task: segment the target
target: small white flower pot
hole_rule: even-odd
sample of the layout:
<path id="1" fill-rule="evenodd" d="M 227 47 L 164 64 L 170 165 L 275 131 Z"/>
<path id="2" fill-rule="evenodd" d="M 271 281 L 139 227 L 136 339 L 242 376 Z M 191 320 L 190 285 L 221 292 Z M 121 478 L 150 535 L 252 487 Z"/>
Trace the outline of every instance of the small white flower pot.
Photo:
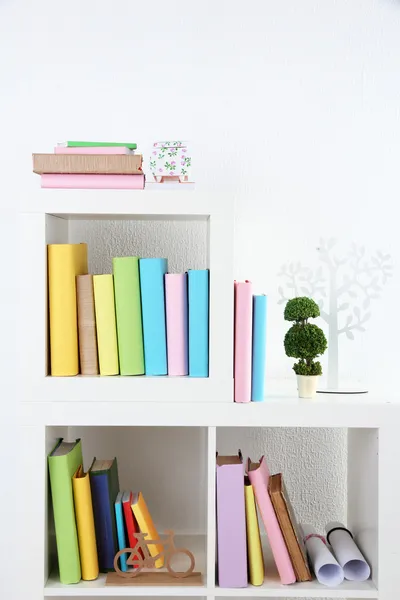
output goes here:
<path id="1" fill-rule="evenodd" d="M 312 399 L 316 397 L 319 376 L 305 376 L 297 375 L 298 390 L 298 394 L 300 398 Z"/>

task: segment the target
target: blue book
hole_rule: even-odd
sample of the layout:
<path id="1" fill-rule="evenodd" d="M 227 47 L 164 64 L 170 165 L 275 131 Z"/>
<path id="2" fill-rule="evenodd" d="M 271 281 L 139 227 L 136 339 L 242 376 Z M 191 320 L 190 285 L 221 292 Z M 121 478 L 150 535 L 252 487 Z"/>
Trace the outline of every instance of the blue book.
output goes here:
<path id="1" fill-rule="evenodd" d="M 188 277 L 189 327 L 189 376 L 196 377 L 208 377 L 209 373 L 209 270 L 188 270 Z"/>
<path id="2" fill-rule="evenodd" d="M 167 351 L 166 332 L 164 276 L 167 272 L 167 259 L 161 258 L 147 258 L 139 260 L 140 281 L 144 349 L 145 367 L 145 375 L 167 375 Z"/>
<path id="3" fill-rule="evenodd" d="M 115 504 L 115 511 L 117 534 L 119 550 L 125 549 L 127 546 L 126 542 L 125 527 L 122 502 L 123 492 L 119 492 L 116 499 Z M 121 571 L 126 572 L 128 569 L 127 564 L 127 560 L 128 554 L 126 553 L 121 555 L 120 560 L 120 567 Z"/>
<path id="4" fill-rule="evenodd" d="M 264 400 L 265 384 L 266 341 L 267 296 L 263 295 L 255 295 L 253 298 L 253 332 L 252 355 L 252 382 L 251 401 L 258 402 Z"/>
<path id="5" fill-rule="evenodd" d="M 100 572 L 105 572 L 114 570 L 114 559 L 115 555 L 118 551 L 118 546 L 114 506 L 119 490 L 117 463 L 116 457 L 112 460 L 94 460 L 89 472 L 92 497 L 93 510 L 99 566 Z"/>

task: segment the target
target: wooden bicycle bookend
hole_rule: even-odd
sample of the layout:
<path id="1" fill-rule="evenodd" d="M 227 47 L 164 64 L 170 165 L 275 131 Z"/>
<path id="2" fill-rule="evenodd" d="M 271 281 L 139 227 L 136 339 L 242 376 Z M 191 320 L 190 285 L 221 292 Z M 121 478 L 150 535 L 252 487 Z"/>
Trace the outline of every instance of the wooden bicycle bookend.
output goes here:
<path id="1" fill-rule="evenodd" d="M 133 548 L 124 548 L 115 555 L 114 562 L 115 572 L 109 573 L 105 585 L 202 585 L 201 573 L 194 573 L 195 561 L 194 555 L 186 548 L 176 548 L 174 540 L 175 534 L 171 529 L 164 532 L 165 539 L 146 539 L 147 533 L 136 533 L 137 542 Z M 179 556 L 185 556 L 189 558 L 190 564 L 186 571 L 177 571 L 172 565 L 173 560 Z M 129 554 L 126 563 L 130 570 L 124 572 L 120 569 L 119 560 L 123 554 Z M 155 569 L 156 562 L 161 559 L 164 563 L 165 570 L 149 571 L 143 572 L 143 569 Z M 149 546 L 158 544 L 162 546 L 162 550 L 155 555 L 151 556 Z"/>

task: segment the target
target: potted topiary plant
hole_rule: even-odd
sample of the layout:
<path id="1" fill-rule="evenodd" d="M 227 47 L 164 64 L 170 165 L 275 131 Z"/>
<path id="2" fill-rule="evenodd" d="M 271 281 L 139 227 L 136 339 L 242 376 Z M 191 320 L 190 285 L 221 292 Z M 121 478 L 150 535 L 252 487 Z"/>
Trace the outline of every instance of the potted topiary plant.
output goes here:
<path id="1" fill-rule="evenodd" d="M 315 301 L 307 297 L 298 297 L 288 301 L 285 308 L 284 315 L 285 320 L 289 321 L 294 323 L 286 333 L 284 341 L 285 352 L 288 357 L 298 358 L 299 360 L 294 364 L 293 369 L 297 376 L 299 398 L 314 398 L 316 394 L 318 379 L 322 372 L 322 368 L 320 362 L 314 360 L 324 353 L 327 347 L 327 341 L 324 332 L 317 325 L 308 323 L 308 318 L 316 318 L 320 316 L 320 310 Z"/>

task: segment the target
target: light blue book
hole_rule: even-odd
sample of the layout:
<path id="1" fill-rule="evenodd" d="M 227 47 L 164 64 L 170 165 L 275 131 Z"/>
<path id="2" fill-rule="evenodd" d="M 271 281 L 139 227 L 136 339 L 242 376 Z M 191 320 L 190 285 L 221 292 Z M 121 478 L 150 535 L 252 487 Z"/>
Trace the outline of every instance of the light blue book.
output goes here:
<path id="1" fill-rule="evenodd" d="M 252 382 L 251 401 L 258 402 L 264 400 L 265 384 L 266 341 L 267 296 L 263 295 L 255 295 L 253 298 L 253 332 L 252 355 Z"/>
<path id="2" fill-rule="evenodd" d="M 167 375 L 167 353 L 166 332 L 164 276 L 167 272 L 168 267 L 166 258 L 146 258 L 139 261 L 140 281 L 142 312 L 143 335 L 144 345 L 145 369 L 145 375 Z"/>
<path id="3" fill-rule="evenodd" d="M 125 525 L 124 521 L 123 512 L 122 500 L 123 492 L 119 492 L 115 501 L 115 511 L 116 519 L 117 535 L 119 551 L 127 547 L 126 541 L 125 530 Z M 128 553 L 123 553 L 120 558 L 120 569 L 124 572 L 128 571 L 127 561 Z"/>
<path id="4" fill-rule="evenodd" d="M 209 270 L 188 270 L 188 291 L 189 313 L 189 376 L 196 377 L 208 377 L 209 373 Z"/>

